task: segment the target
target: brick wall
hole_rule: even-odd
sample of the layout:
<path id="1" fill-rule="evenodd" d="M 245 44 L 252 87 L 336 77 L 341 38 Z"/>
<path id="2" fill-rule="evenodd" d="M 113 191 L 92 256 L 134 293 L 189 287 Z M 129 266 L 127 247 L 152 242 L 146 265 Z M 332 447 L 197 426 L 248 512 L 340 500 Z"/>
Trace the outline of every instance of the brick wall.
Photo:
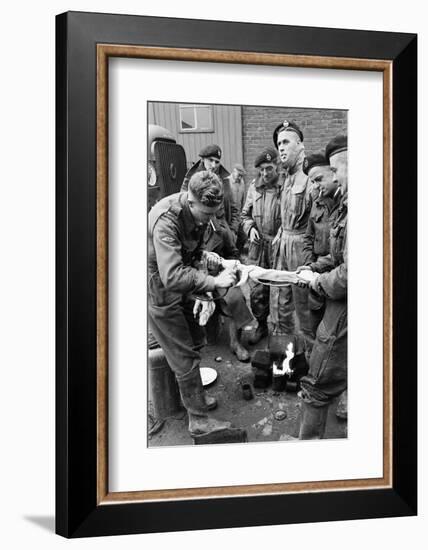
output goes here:
<path id="1" fill-rule="evenodd" d="M 244 164 L 248 174 L 247 180 L 254 178 L 257 172 L 254 166 L 254 159 L 261 150 L 268 146 L 273 146 L 272 135 L 275 127 L 284 120 L 293 120 L 298 124 L 304 135 L 305 152 L 309 154 L 324 149 L 328 141 L 338 133 L 347 131 L 347 111 L 342 110 L 289 108 L 269 107 L 242 106 L 242 115 L 243 154 Z"/>

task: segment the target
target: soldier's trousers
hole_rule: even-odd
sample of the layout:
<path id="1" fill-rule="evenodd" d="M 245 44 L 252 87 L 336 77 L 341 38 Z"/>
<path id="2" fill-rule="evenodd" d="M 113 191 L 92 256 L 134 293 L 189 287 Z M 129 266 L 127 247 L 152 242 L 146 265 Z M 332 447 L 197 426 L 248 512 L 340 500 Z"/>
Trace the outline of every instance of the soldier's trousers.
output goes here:
<path id="1" fill-rule="evenodd" d="M 184 296 L 161 289 L 156 283 L 156 275 L 149 280 L 148 313 L 149 328 L 164 352 L 167 362 L 176 375 L 177 381 L 184 377 L 194 368 L 198 367 L 200 362 L 200 355 L 199 351 L 205 341 L 205 334 L 193 317 L 193 301 Z"/>
<path id="2" fill-rule="evenodd" d="M 260 324 L 266 324 L 270 310 L 270 287 L 268 286 L 250 281 L 250 297 L 251 309 L 254 316 Z M 265 235 L 261 235 L 260 241 L 255 243 L 250 241 L 248 252 L 248 263 L 254 265 L 268 269 L 272 267 L 272 237 Z"/>
<path id="3" fill-rule="evenodd" d="M 333 398 L 341 394 L 347 388 L 347 300 L 333 300 L 327 299 L 325 312 L 323 318 L 318 327 L 315 341 L 310 358 L 308 375 L 301 379 L 301 385 L 302 389 L 301 396 L 304 401 L 316 407 L 321 407 L 330 403 Z"/>
<path id="4" fill-rule="evenodd" d="M 305 352 L 308 358 L 315 338 L 314 325 L 309 312 L 308 295 L 308 288 L 301 288 L 296 285 L 288 285 L 283 287 L 270 287 L 270 313 L 274 334 L 281 334 L 289 336 L 291 341 L 297 342 L 297 349 L 295 353 Z M 274 253 L 274 269 L 293 271 L 304 263 L 303 244 L 304 232 L 288 231 L 283 229 L 279 241 L 276 245 Z M 295 326 L 295 314 L 298 322 L 298 327 Z"/>

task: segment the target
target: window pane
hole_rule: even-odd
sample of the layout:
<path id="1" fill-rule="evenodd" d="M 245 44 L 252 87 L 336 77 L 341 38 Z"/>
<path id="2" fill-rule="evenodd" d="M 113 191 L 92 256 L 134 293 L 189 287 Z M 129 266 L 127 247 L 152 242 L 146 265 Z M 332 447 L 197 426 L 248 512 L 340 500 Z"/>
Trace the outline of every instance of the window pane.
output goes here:
<path id="1" fill-rule="evenodd" d="M 195 120 L 194 112 L 194 108 L 192 107 L 180 107 L 180 120 L 181 128 L 184 129 L 191 129 L 196 127 Z"/>
<path id="2" fill-rule="evenodd" d="M 211 107 L 209 106 L 199 106 L 196 108 L 197 114 L 197 125 L 198 129 L 211 129 L 212 127 L 211 116 Z"/>

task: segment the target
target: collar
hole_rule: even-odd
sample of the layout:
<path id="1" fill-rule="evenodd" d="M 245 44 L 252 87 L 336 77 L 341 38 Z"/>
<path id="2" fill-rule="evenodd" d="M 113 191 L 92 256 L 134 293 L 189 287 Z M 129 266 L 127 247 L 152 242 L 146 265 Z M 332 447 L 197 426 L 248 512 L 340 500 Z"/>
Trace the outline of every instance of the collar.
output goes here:
<path id="1" fill-rule="evenodd" d="M 255 185 L 256 190 L 260 193 L 269 188 L 266 186 L 263 181 L 260 175 L 257 179 Z M 275 180 L 271 183 L 269 187 L 270 188 L 274 189 L 280 187 L 279 176 L 280 175 L 277 175 Z"/>
<path id="2" fill-rule="evenodd" d="M 199 230 L 204 226 L 198 226 L 193 216 L 189 206 L 187 192 L 183 192 L 180 196 L 179 200 L 182 207 L 182 209 L 185 231 L 187 235 L 192 234 L 195 230 Z"/>

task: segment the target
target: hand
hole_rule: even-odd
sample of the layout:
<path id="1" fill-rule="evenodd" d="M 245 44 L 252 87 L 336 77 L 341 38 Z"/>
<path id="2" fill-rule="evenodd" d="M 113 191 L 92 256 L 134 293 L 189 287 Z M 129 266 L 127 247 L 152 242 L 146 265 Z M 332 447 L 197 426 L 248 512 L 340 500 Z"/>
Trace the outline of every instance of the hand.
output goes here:
<path id="1" fill-rule="evenodd" d="M 311 267 L 307 265 L 301 265 L 296 268 L 296 273 L 298 274 L 302 272 L 303 271 L 307 270 L 312 271 Z"/>
<path id="2" fill-rule="evenodd" d="M 316 281 L 319 277 L 319 273 L 314 272 L 310 269 L 299 269 L 295 270 L 298 277 L 298 281 L 297 283 L 299 287 L 309 286 L 316 291 Z"/>
<path id="3" fill-rule="evenodd" d="M 296 272 L 296 274 L 299 276 L 296 284 L 301 288 L 305 288 L 308 287 L 309 283 L 306 279 L 305 275 L 302 276 L 302 272 L 312 271 L 310 267 L 305 265 L 304 265 L 297 267 Z"/>
<path id="4" fill-rule="evenodd" d="M 218 275 L 214 278 L 216 288 L 229 288 L 235 285 L 236 281 L 236 276 L 234 272 L 230 270 L 225 269 Z"/>
<path id="5" fill-rule="evenodd" d="M 198 318 L 198 322 L 200 326 L 205 326 L 215 310 L 215 302 L 212 300 L 204 300 L 196 299 L 193 309 L 193 314 L 195 319 Z"/>
<path id="6" fill-rule="evenodd" d="M 250 242 L 255 243 L 257 243 L 259 240 L 260 242 L 260 237 L 259 233 L 257 229 L 253 227 L 254 228 L 251 228 L 249 235 Z"/>
<path id="7" fill-rule="evenodd" d="M 221 258 L 217 253 L 213 252 L 204 251 L 204 256 L 206 260 L 207 264 L 207 269 L 210 271 L 218 272 L 222 264 L 221 263 Z"/>

